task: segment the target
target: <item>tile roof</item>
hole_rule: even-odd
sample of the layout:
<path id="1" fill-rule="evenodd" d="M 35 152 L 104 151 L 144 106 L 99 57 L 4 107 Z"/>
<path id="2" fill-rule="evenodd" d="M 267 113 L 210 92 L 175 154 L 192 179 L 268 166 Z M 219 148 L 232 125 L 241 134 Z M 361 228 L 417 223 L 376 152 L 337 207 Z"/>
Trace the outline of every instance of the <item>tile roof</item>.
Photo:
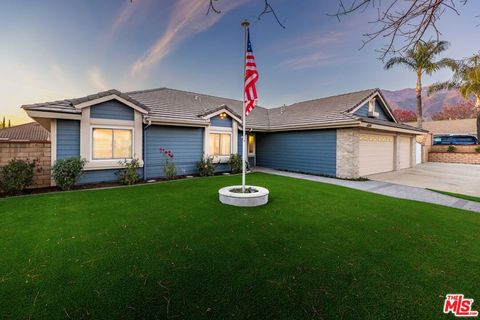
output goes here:
<path id="1" fill-rule="evenodd" d="M 20 141 L 41 142 L 49 141 L 49 132 L 39 124 L 36 122 L 30 122 L 32 123 L 23 124 L 8 128 L 0 129 L 0 142 L 16 142 Z"/>
<path id="2" fill-rule="evenodd" d="M 377 88 L 344 94 L 300 102 L 287 106 L 270 109 L 268 111 L 271 129 L 284 126 L 309 125 L 323 123 L 347 121 L 358 120 L 358 116 L 348 113 L 362 102 L 375 93 Z"/>
<path id="3" fill-rule="evenodd" d="M 225 106 L 232 110 L 235 114 L 242 115 L 242 101 L 191 92 L 167 88 L 158 88 L 149 90 L 129 92 L 127 93 L 130 97 L 146 106 L 150 109 L 148 116 L 153 117 L 173 119 L 200 120 L 202 115 L 213 112 L 223 106 Z M 268 118 L 267 109 L 257 106 L 254 111 L 248 118 L 249 127 L 257 128 L 264 127 L 268 124 Z"/>
<path id="4" fill-rule="evenodd" d="M 91 100 L 114 93 L 127 98 L 132 102 L 148 110 L 148 117 L 155 119 L 194 121 L 208 123 L 203 117 L 224 107 L 236 115 L 242 115 L 242 101 L 168 88 L 153 89 L 121 93 L 115 89 L 82 98 L 58 101 L 50 103 L 36 104 L 22 107 L 27 110 L 35 110 L 79 113 L 80 110 L 75 109 L 74 105 L 86 101 Z M 360 91 L 295 103 L 291 105 L 267 109 L 259 106 L 248 116 L 247 127 L 258 130 L 270 130 L 310 126 L 333 123 L 359 121 L 364 121 L 364 119 L 355 115 L 350 112 L 374 94 L 381 94 L 380 89 L 369 89 Z M 386 124 L 386 121 L 377 120 L 377 124 Z M 413 126 L 407 128 L 416 130 Z"/>
<path id="5" fill-rule="evenodd" d="M 115 89 L 105 91 L 83 97 L 79 98 L 67 99 L 50 102 L 32 104 L 28 105 L 23 105 L 22 108 L 26 110 L 34 110 L 41 111 L 54 112 L 75 113 L 80 114 L 82 111 L 74 107 L 76 105 L 114 94 L 132 103 L 137 105 L 142 108 L 148 111 L 148 108 L 139 102 L 134 100 L 127 95 Z"/>

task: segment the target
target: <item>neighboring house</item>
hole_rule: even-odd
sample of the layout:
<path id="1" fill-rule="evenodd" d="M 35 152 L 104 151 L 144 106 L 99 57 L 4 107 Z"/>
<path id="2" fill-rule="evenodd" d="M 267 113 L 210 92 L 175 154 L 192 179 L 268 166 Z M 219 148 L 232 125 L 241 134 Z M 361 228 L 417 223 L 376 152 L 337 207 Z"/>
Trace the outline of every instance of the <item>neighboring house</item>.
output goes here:
<path id="1" fill-rule="evenodd" d="M 30 123 L 24 124 L 2 129 L 0 129 L 0 142 L 45 142 L 49 141 L 49 132 L 37 122 L 32 122 Z"/>
<path id="2" fill-rule="evenodd" d="M 158 148 L 163 147 L 173 151 L 178 174 L 193 174 L 197 172 L 195 163 L 204 156 L 211 155 L 217 163 L 225 163 L 217 168 L 221 171 L 229 169 L 227 163 L 230 154 L 242 153 L 241 124 L 242 101 L 165 88 L 123 93 L 116 90 L 110 90 L 82 98 L 22 106 L 28 115 L 50 131 L 52 144 L 52 161 L 74 156 L 87 159 L 86 170 L 79 183 L 88 183 L 115 180 L 120 160 L 134 157 L 140 159 L 142 165 L 141 176 L 146 179 L 162 177 L 162 156 Z M 257 107 L 247 119 L 248 141 L 248 155 L 250 164 L 278 169 L 348 178 L 355 178 L 375 173 L 396 170 L 413 166 L 415 161 L 415 136 L 424 132 L 412 127 L 398 123 L 378 89 L 373 89 L 297 103 L 289 106 L 270 109 Z"/>
<path id="3" fill-rule="evenodd" d="M 35 161 L 36 165 L 35 175 L 33 179 L 34 187 L 44 187 L 50 185 L 51 155 L 51 150 L 50 135 L 48 131 L 38 123 L 34 122 L 7 128 L 0 129 L 0 166 L 6 165 L 11 159 Z"/>
<path id="4" fill-rule="evenodd" d="M 428 121 L 424 121 L 422 125 L 423 129 L 427 130 L 434 135 L 459 134 L 464 134 L 476 136 L 477 134 L 476 123 L 476 119 L 460 119 L 456 120 L 446 120 Z M 407 125 L 416 126 L 416 122 L 409 122 L 411 123 L 406 123 Z"/>

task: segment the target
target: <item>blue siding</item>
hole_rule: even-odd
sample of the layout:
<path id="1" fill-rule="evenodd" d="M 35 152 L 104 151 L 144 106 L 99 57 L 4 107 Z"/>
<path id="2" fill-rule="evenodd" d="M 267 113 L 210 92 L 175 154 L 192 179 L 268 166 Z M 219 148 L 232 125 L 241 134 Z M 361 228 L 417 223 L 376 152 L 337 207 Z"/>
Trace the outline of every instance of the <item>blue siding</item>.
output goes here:
<path id="1" fill-rule="evenodd" d="M 203 155 L 203 128 L 178 127 L 170 126 L 159 126 L 153 125 L 146 130 L 146 134 L 147 144 L 145 152 L 146 166 L 146 175 L 147 179 L 160 177 L 164 176 L 162 171 L 164 158 L 160 153 L 159 148 L 162 147 L 172 151 L 174 155 L 173 161 L 175 162 L 178 175 L 193 174 L 197 174 L 196 162 L 200 160 Z"/>
<path id="2" fill-rule="evenodd" d="M 220 116 L 215 116 L 217 117 L 212 117 L 210 120 L 210 124 L 211 126 L 224 127 L 232 127 L 232 117 L 231 119 L 228 115 L 225 119 L 221 119 Z"/>
<path id="3" fill-rule="evenodd" d="M 80 157 L 80 121 L 74 120 L 65 120 L 57 119 L 57 159 L 63 159 L 71 157 Z M 118 181 L 118 177 L 115 173 L 118 169 L 108 169 L 106 170 L 98 170 L 84 171 L 77 184 L 83 184 Z M 142 171 L 140 169 L 138 174 L 142 175 Z"/>
<path id="4" fill-rule="evenodd" d="M 118 181 L 118 177 L 116 173 L 119 169 L 107 169 L 105 170 L 96 170 L 84 171 L 77 184 L 102 183 L 100 182 L 114 182 Z M 141 178 L 143 174 L 143 173 L 142 169 L 140 168 L 137 172 L 140 176 Z"/>
<path id="5" fill-rule="evenodd" d="M 93 118 L 111 119 L 122 120 L 134 120 L 134 110 L 130 107 L 116 100 L 111 100 L 92 106 L 90 109 L 90 117 Z"/>
<path id="6" fill-rule="evenodd" d="M 215 167 L 215 171 L 216 173 L 229 172 L 231 171 L 231 168 L 229 164 L 227 163 L 223 163 L 219 164 L 216 164 Z"/>
<path id="7" fill-rule="evenodd" d="M 393 122 L 393 120 L 386 112 L 378 100 L 376 100 L 375 109 L 375 111 L 379 113 L 379 115 L 378 119 L 389 121 Z M 355 115 L 363 117 L 368 117 L 368 103 L 366 103 L 354 113 Z"/>
<path id="8" fill-rule="evenodd" d="M 299 172 L 311 173 L 315 174 L 332 176 L 336 176 L 336 130 L 313 130 L 309 131 L 300 131 L 269 133 L 256 133 L 256 157 L 257 165 L 277 169 Z"/>
<path id="9" fill-rule="evenodd" d="M 57 119 L 57 159 L 63 159 L 71 157 L 80 157 L 80 121 L 76 120 L 67 120 Z"/>

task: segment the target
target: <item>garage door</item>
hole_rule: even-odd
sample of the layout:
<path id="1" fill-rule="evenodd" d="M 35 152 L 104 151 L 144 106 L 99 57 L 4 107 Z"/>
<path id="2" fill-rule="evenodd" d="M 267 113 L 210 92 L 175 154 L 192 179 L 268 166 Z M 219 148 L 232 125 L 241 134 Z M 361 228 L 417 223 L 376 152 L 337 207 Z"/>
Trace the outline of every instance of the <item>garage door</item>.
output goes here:
<path id="1" fill-rule="evenodd" d="M 411 153 L 410 149 L 411 147 L 410 142 L 410 138 L 401 136 L 399 141 L 400 163 L 399 168 L 402 169 L 409 168 L 410 166 L 410 161 Z"/>
<path id="2" fill-rule="evenodd" d="M 392 171 L 394 170 L 394 137 L 389 135 L 373 134 L 360 134 L 359 159 L 359 172 L 360 176 L 383 172 Z"/>

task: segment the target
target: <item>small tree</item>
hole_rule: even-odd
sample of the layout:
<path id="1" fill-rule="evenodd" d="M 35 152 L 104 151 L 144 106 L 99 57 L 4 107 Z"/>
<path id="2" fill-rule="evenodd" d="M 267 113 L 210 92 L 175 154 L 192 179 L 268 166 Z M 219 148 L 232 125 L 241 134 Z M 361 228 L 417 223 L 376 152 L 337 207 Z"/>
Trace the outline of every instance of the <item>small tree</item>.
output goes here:
<path id="1" fill-rule="evenodd" d="M 0 186 L 6 193 L 11 194 L 16 194 L 22 191 L 27 187 L 33 184 L 34 170 L 36 166 L 36 161 L 33 161 L 12 159 L 4 166 L 0 168 Z"/>
<path id="2" fill-rule="evenodd" d="M 458 89 L 462 96 L 467 99 L 473 96 L 475 98 L 477 137 L 480 137 L 480 54 L 476 54 L 469 58 L 461 61 L 457 61 L 449 66 L 453 72 L 453 76 L 451 80 L 443 82 L 436 83 L 429 87 L 429 94 L 439 91 L 444 90 Z"/>
<path id="3" fill-rule="evenodd" d="M 242 157 L 238 154 L 231 154 L 230 156 L 229 163 L 232 173 L 237 174 L 235 173 L 240 173 L 242 170 Z"/>
<path id="4" fill-rule="evenodd" d="M 415 112 L 411 110 L 399 109 L 395 109 L 393 112 L 396 119 L 401 122 L 411 122 L 416 121 L 416 114 Z"/>
<path id="5" fill-rule="evenodd" d="M 57 186 L 64 190 L 70 190 L 72 186 L 76 184 L 83 172 L 83 169 L 87 161 L 78 157 L 72 157 L 70 158 L 62 159 L 56 161 L 52 169 L 52 175 L 54 179 Z"/>
<path id="6" fill-rule="evenodd" d="M 474 104 L 470 99 L 457 105 L 448 105 L 444 107 L 441 111 L 436 113 L 432 115 L 432 120 L 445 120 L 468 119 L 472 119 L 476 117 L 476 109 Z"/>
<path id="7" fill-rule="evenodd" d="M 431 41 L 427 42 L 419 41 L 414 48 L 407 50 L 405 56 L 394 57 L 388 60 L 384 68 L 388 70 L 397 65 L 403 66 L 416 73 L 416 103 L 417 125 L 418 128 L 422 128 L 423 117 L 422 100 L 422 78 L 423 74 L 431 75 L 435 72 L 442 68 L 453 65 L 453 60 L 445 58 L 439 61 L 434 61 L 435 56 L 448 49 L 449 43 L 445 41 Z"/>
<path id="8" fill-rule="evenodd" d="M 209 156 L 207 157 L 203 157 L 196 163 L 198 171 L 199 176 L 203 177 L 206 176 L 213 176 L 215 172 L 215 166 L 213 162 L 213 157 Z"/>
<path id="9" fill-rule="evenodd" d="M 140 160 L 135 158 L 130 161 L 124 160 L 119 162 L 119 163 L 123 168 L 118 171 L 117 174 L 119 178 L 119 182 L 126 185 L 132 185 L 136 183 L 140 178 L 140 177 L 137 171 L 140 167 Z"/>

